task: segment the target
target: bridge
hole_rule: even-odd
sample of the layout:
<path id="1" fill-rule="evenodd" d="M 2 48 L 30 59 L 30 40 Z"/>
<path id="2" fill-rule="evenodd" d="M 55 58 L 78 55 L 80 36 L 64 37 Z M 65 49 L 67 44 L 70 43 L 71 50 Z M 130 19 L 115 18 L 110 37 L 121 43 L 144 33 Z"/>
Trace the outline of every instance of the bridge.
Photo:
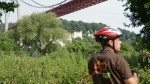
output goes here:
<path id="1" fill-rule="evenodd" d="M 59 17 L 73 12 L 86 8 L 99 3 L 106 1 L 107 0 L 71 0 L 70 2 L 63 4 L 50 10 L 46 11 L 46 13 L 51 11 L 57 13 L 55 14 Z"/>
<path id="2" fill-rule="evenodd" d="M 68 14 L 69 14 L 76 11 L 89 7 L 95 5 L 99 3 L 101 3 L 105 1 L 108 1 L 106 0 L 71 0 L 68 2 L 60 5 L 45 12 L 46 13 L 50 12 L 54 12 L 57 16 L 58 17 Z M 16 29 L 16 25 L 9 27 L 9 29 Z"/>

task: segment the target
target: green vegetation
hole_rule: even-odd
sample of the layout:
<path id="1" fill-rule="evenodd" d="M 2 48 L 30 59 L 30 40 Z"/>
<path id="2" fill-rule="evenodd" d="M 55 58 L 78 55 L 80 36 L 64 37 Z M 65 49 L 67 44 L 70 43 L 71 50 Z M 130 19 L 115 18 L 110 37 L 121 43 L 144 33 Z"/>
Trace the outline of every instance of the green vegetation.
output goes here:
<path id="1" fill-rule="evenodd" d="M 130 26 L 137 27 L 141 26 L 143 27 L 141 31 L 140 32 L 140 37 L 142 37 L 140 43 L 138 44 L 143 45 L 139 48 L 141 49 L 145 49 L 150 50 L 150 40 L 149 42 L 150 36 L 150 1 L 148 0 L 137 0 L 139 1 L 135 0 L 127 0 L 125 4 L 124 5 L 125 9 L 125 13 L 124 13 L 126 17 L 128 17 L 131 22 L 129 25 Z M 130 13 L 127 12 L 130 11 Z M 123 1 L 125 0 L 120 0 Z M 139 36 L 138 37 L 139 39 Z"/>
<path id="2" fill-rule="evenodd" d="M 12 12 L 10 11 L 14 12 L 14 9 L 18 7 L 18 4 L 12 0 L 12 1 L 7 3 L 3 1 L 0 1 L 0 23 L 2 23 L 1 18 L 2 14 L 5 12 Z"/>
<path id="3" fill-rule="evenodd" d="M 50 52 L 54 51 L 54 49 L 53 47 L 57 48 L 56 47 L 56 43 L 57 45 L 59 40 L 60 40 L 64 42 L 66 40 L 67 36 L 67 31 L 65 29 L 61 28 L 60 29 L 61 21 L 58 19 L 56 19 L 56 15 L 52 13 L 49 13 L 45 14 L 47 13 L 35 14 L 34 13 L 30 16 L 26 16 L 22 18 L 24 19 L 19 20 L 17 23 L 17 32 L 16 32 L 18 35 L 18 40 L 16 41 L 20 41 L 20 44 L 23 44 L 19 47 L 23 50 L 32 51 L 30 52 L 31 56 L 35 51 L 36 53 L 36 51 L 42 54 L 50 53 Z"/>
<path id="4" fill-rule="evenodd" d="M 105 25 L 106 27 L 106 24 L 98 23 L 87 23 L 80 21 L 69 21 L 69 22 L 66 20 L 62 20 L 63 25 L 63 29 L 64 28 L 70 32 L 78 31 L 82 31 L 84 34 L 88 32 L 86 31 L 89 31 L 91 33 L 95 32 L 96 30 L 100 30 L 99 29 L 104 27 Z"/>
<path id="5" fill-rule="evenodd" d="M 89 81 L 90 83 L 87 70 L 87 59 L 83 57 L 81 53 L 70 53 L 63 49 L 60 49 L 56 52 L 54 52 L 50 54 L 48 54 L 42 57 L 28 57 L 22 53 L 21 53 L 19 57 L 16 56 L 12 53 L 8 55 L 3 55 L 2 57 L 2 53 L 1 51 L 0 62 L 0 67 L 1 65 L 0 74 L 0 83 L 3 84 L 43 84 L 78 84 L 82 83 L 83 84 L 87 84 Z"/>
<path id="6" fill-rule="evenodd" d="M 82 31 L 83 35 L 88 38 L 87 36 L 89 33 L 92 34 L 96 31 L 106 26 L 106 24 L 98 23 L 87 23 L 80 21 L 72 21 L 62 20 L 63 25 L 62 28 L 63 28 L 70 32 L 78 31 Z M 125 42 L 126 42 L 130 44 L 134 43 L 136 39 L 136 34 L 133 32 L 131 32 L 127 30 L 119 28 L 122 32 L 123 34 L 124 35 L 120 38 Z"/>

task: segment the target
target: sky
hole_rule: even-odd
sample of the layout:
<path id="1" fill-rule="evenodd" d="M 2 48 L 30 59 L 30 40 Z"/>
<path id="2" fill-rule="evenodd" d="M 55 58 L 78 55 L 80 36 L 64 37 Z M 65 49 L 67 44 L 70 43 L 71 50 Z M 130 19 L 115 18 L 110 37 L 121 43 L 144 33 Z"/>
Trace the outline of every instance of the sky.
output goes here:
<path id="1" fill-rule="evenodd" d="M 124 11 L 124 7 L 121 6 L 126 2 L 123 2 L 115 0 L 109 0 L 104 2 L 103 2 L 87 8 L 71 13 L 60 17 L 59 18 L 65 19 L 69 21 L 81 21 L 90 23 L 94 22 L 95 23 L 102 23 L 108 25 L 108 26 L 117 27 L 128 30 L 132 32 L 132 31 L 138 34 L 142 27 L 135 27 L 137 28 L 130 27 L 126 27 L 123 25 L 124 23 L 129 24 L 130 22 L 128 18 L 127 18 L 123 15 Z M 35 1 L 43 5 L 48 6 L 56 4 L 61 2 L 65 0 L 20 0 L 20 13 L 21 17 L 26 16 L 24 15 L 29 15 L 33 13 L 37 13 L 46 11 L 52 8 L 38 8 L 29 6 L 22 2 L 23 1 L 24 1 L 32 5 L 40 7 L 40 5 L 38 5 L 31 1 Z M 11 22 L 16 22 L 18 20 L 17 15 L 17 9 L 15 9 L 14 13 L 12 12 L 9 13 L 9 17 L 8 21 Z M 3 14 L 2 21 L 5 22 L 4 16 Z M 71 1 L 69 0 L 68 0 L 66 1 Z"/>

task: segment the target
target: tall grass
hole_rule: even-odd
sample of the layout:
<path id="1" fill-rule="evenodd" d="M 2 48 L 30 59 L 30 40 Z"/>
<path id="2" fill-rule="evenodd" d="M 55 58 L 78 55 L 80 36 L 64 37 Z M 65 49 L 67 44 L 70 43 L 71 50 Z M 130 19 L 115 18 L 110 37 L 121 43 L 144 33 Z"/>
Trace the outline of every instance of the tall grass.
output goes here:
<path id="1" fill-rule="evenodd" d="M 45 56 L 41 57 L 37 57 L 19 56 L 15 56 L 15 54 L 8 55 L 2 54 L 4 55 L 0 56 L 0 67 L 1 65 L 0 74 L 0 83 L 3 84 L 90 84 L 91 82 L 89 81 L 87 69 L 87 59 L 80 53 L 70 53 L 65 50 L 59 50 L 56 52 L 54 52 Z"/>

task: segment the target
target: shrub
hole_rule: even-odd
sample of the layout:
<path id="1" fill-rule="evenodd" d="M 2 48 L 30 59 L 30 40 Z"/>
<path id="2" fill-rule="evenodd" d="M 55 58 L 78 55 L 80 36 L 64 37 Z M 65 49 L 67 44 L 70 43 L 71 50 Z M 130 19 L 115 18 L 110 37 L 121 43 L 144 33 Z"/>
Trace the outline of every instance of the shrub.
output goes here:
<path id="1" fill-rule="evenodd" d="M 0 83 L 5 84 L 80 84 L 87 84 L 90 82 L 88 77 L 87 68 L 87 59 L 84 58 L 81 53 L 70 53 L 65 50 L 59 50 L 56 52 L 54 52 L 45 56 L 41 57 L 30 57 L 26 56 L 18 57 L 12 54 L 12 56 L 4 55 L 0 57 L 0 67 L 1 65 L 0 74 Z"/>

